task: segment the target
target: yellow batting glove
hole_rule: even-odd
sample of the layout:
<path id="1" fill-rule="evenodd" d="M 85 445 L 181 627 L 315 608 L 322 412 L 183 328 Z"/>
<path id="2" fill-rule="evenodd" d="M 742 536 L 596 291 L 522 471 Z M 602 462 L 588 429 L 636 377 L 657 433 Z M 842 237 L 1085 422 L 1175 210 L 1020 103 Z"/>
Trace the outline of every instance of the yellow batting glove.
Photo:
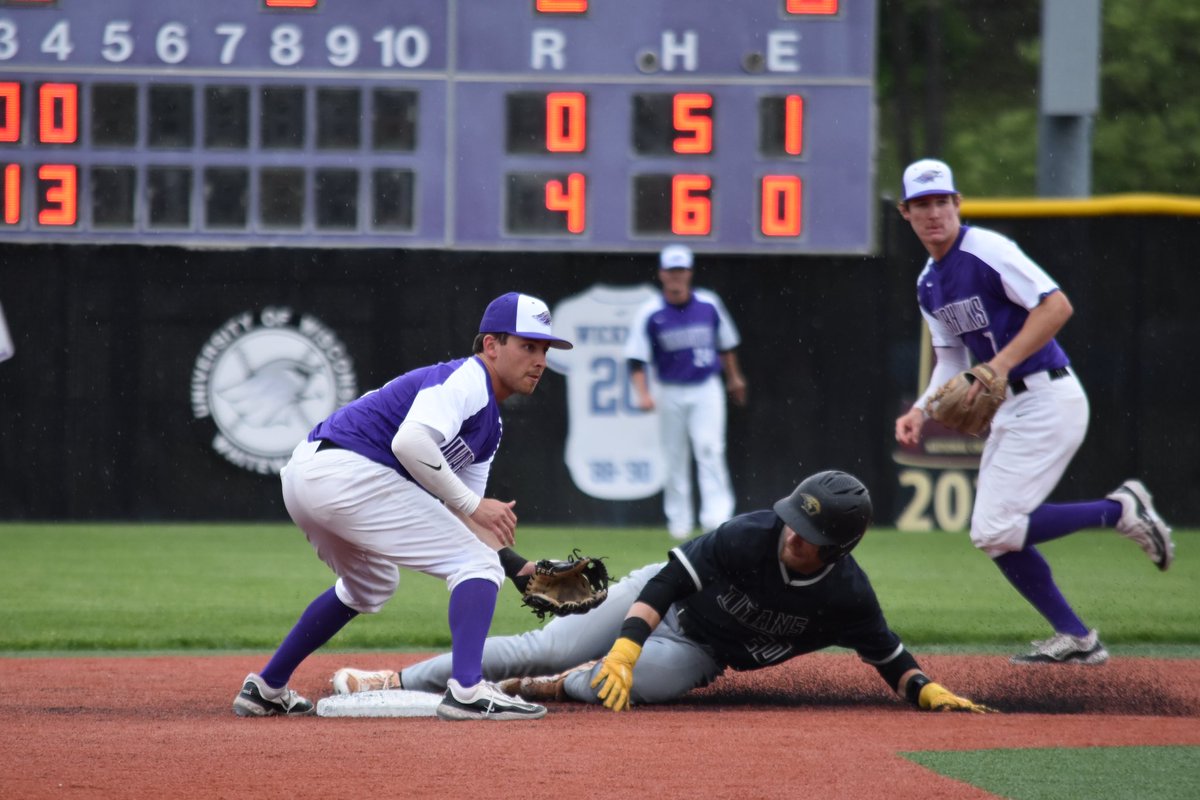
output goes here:
<path id="1" fill-rule="evenodd" d="M 918 699 L 920 708 L 924 710 L 939 711 L 961 711 L 975 713 L 998 713 L 996 710 L 981 704 L 975 703 L 969 699 L 957 696 L 939 684 L 931 682 L 921 688 Z"/>
<path id="2" fill-rule="evenodd" d="M 598 697 L 608 709 L 619 712 L 629 707 L 630 693 L 633 680 L 632 674 L 634 666 L 642 651 L 642 646 L 630 639 L 622 637 L 617 639 L 607 655 L 603 660 L 599 671 L 590 684 L 593 689 L 599 686 Z"/>

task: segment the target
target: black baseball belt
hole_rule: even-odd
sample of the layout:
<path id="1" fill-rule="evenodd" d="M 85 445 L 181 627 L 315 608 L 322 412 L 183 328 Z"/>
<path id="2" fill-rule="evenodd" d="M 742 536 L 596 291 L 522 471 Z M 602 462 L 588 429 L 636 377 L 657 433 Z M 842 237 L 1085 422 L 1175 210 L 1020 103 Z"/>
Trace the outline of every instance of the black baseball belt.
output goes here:
<path id="1" fill-rule="evenodd" d="M 1046 371 L 1050 380 L 1057 380 L 1069 376 L 1071 373 L 1067 367 L 1050 369 Z M 1016 379 L 1009 382 L 1011 388 L 1014 396 L 1021 394 L 1027 391 L 1028 387 L 1023 379 Z"/>

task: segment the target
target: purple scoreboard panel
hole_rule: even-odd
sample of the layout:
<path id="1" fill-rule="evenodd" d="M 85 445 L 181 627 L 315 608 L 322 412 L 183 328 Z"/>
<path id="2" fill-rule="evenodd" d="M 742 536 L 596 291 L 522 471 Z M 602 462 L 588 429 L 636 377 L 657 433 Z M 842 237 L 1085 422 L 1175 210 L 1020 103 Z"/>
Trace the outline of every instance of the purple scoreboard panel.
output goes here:
<path id="1" fill-rule="evenodd" d="M 674 240 L 707 252 L 829 254 L 869 252 L 873 247 L 876 5 L 872 0 L 87 0 L 0 0 L 0 241 L 162 244 L 197 246 L 383 247 L 515 250 L 653 251 Z"/>

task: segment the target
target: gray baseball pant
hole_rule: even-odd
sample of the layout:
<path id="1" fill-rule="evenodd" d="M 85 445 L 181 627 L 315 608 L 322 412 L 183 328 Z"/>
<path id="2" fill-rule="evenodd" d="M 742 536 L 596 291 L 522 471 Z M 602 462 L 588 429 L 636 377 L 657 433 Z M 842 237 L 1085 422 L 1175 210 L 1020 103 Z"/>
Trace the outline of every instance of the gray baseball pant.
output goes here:
<path id="1" fill-rule="evenodd" d="M 484 680 L 495 681 L 516 677 L 553 675 L 605 656 L 618 636 L 625 616 L 647 582 L 664 566 L 660 563 L 639 568 L 611 586 L 605 602 L 586 614 L 555 618 L 544 627 L 518 635 L 487 638 L 485 643 L 482 669 Z M 687 637 L 679 627 L 674 605 L 645 644 L 634 670 L 631 700 L 634 704 L 666 702 L 709 683 L 724 671 L 706 647 Z M 401 676 L 403 688 L 414 691 L 443 692 L 452 673 L 451 655 L 447 653 L 405 668 Z M 571 673 L 564 682 L 564 692 L 573 700 L 591 703 L 600 702 L 590 683 L 599 670 L 598 664 L 590 669 Z"/>

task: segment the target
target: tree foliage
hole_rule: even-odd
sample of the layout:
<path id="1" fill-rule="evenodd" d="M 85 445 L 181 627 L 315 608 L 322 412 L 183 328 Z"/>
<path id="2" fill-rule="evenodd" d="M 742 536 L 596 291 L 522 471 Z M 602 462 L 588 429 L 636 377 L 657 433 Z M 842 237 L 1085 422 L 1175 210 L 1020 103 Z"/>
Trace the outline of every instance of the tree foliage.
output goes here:
<path id="1" fill-rule="evenodd" d="M 883 194 L 896 195 L 901 170 L 908 161 L 925 156 L 943 157 L 954 166 L 959 189 L 971 196 L 1033 196 L 1036 191 L 1041 10 L 1043 0 L 884 0 L 880 7 L 879 106 L 879 188 Z M 1104 0 L 1102 8 L 1100 108 L 1093 121 L 1092 193 L 1149 192 L 1200 194 L 1200 105 L 1192 85 L 1200 70 L 1200 5 L 1193 0 Z"/>

